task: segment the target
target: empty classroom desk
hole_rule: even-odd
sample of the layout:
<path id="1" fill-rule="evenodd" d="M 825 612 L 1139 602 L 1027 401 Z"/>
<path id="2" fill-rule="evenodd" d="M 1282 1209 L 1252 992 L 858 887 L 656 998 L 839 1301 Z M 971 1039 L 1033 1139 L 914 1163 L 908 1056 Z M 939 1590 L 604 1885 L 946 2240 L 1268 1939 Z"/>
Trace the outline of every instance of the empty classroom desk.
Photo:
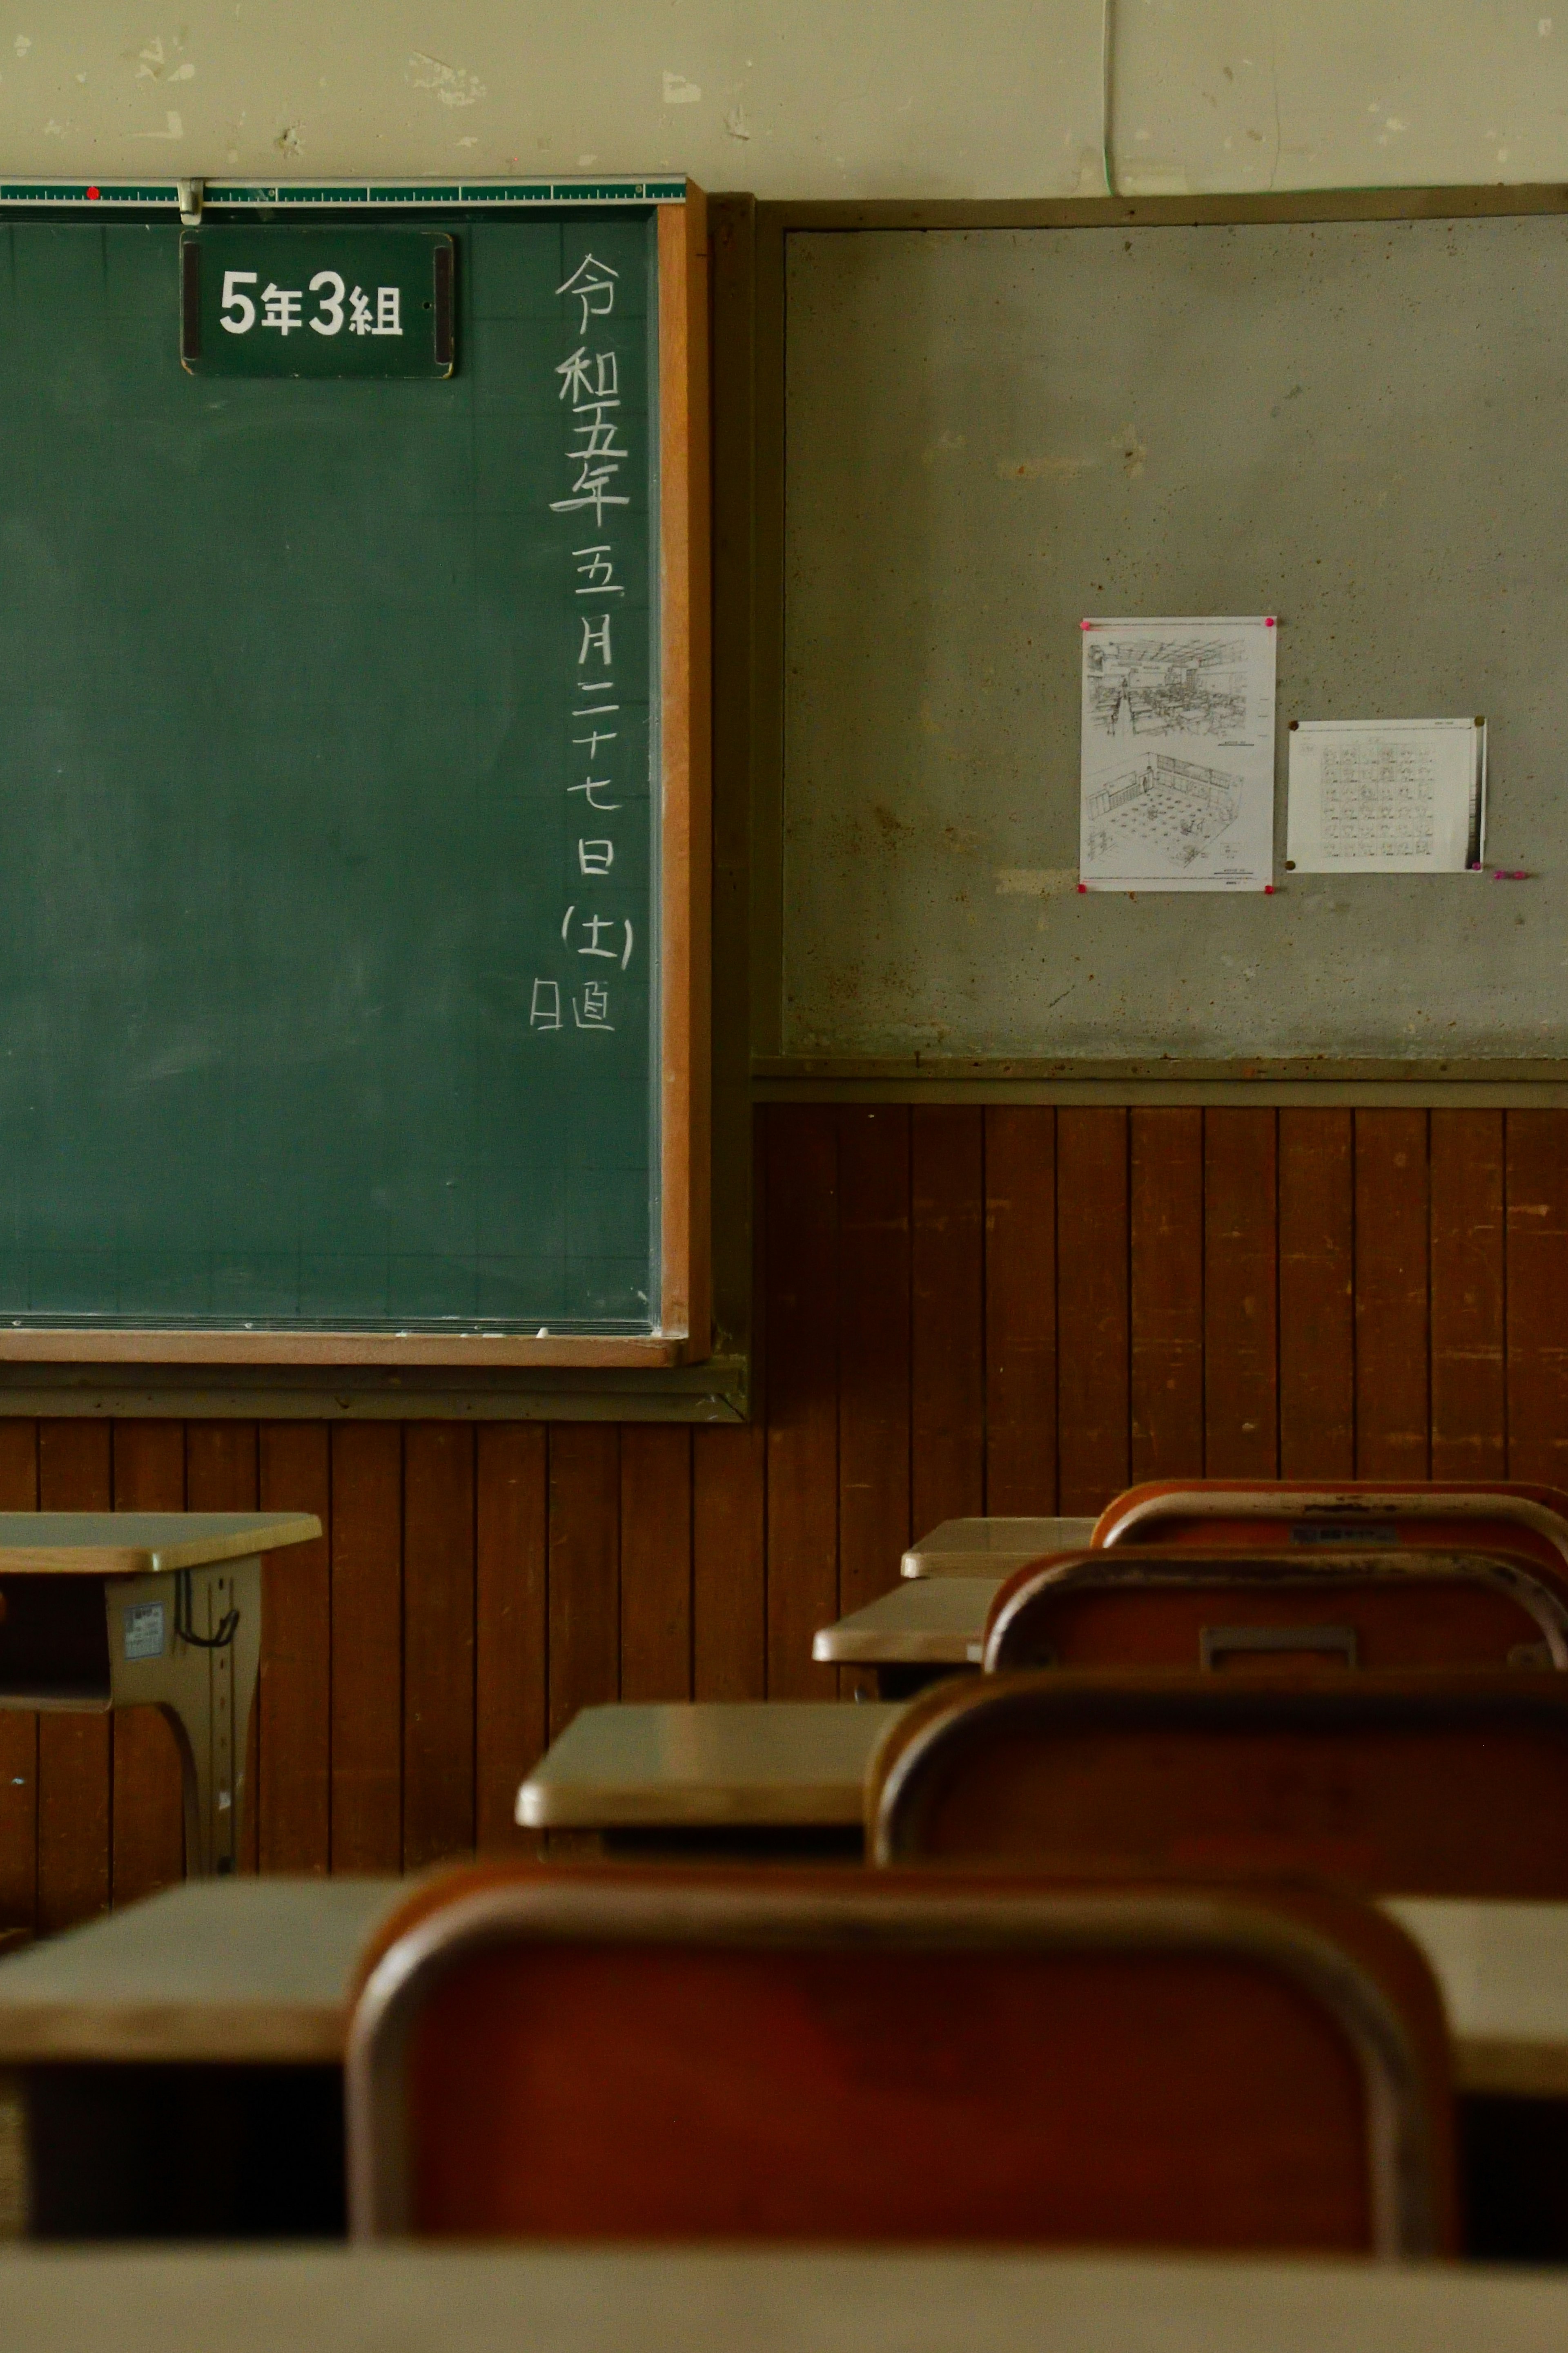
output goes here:
<path id="1" fill-rule="evenodd" d="M 38 2237 L 341 2235 L 344 2226 L 341 2069 L 357 1957 L 375 1925 L 407 1891 L 400 1880 L 226 1878 L 187 1883 L 0 1960 L 0 2072 L 19 2090 L 31 2227 Z"/>
<path id="2" fill-rule="evenodd" d="M 712 1702 L 661 1704 L 610 1704 L 583 1709 L 519 1789 L 515 1819 L 525 1828 L 550 1832 L 593 1833 L 607 1850 L 862 1855 L 865 1774 L 877 1740 L 900 1710 L 894 1704 L 803 1702 Z"/>
<path id="3" fill-rule="evenodd" d="M 878 2250 L 658 2252 L 569 2248 L 510 2251 L 391 2247 L 366 2252 L 16 2253 L 0 2264 L 0 2341 L 16 2353 L 327 2353 L 394 2345 L 403 2353 L 908 2353 L 962 2346 L 966 2353 L 1095 2353 L 1135 2346 L 1143 2353 L 1537 2353 L 1568 2335 L 1568 2279 L 1451 2267 L 924 2253 Z"/>
<path id="4" fill-rule="evenodd" d="M 233 1870 L 237 1856 L 247 1729 L 258 1676 L 261 1625 L 261 1556 L 321 1536 L 321 1521 L 305 1514 L 0 1513 L 0 1708 L 96 1713 L 145 1704 L 158 1707 L 174 1724 L 184 1785 L 186 1870 L 193 1876 Z"/>
<path id="5" fill-rule="evenodd" d="M 343 2223 L 341 2066 L 360 1953 L 409 1886 L 394 1879 L 230 1879 L 176 1888 L 0 1962 L 0 2072 L 21 2086 L 34 2231 L 38 2236 L 249 2237 L 342 2233 Z M 1386 1906 L 1423 1949 L 1441 1985 L 1453 2038 L 1470 2189 L 1470 2245 L 1484 2253 L 1561 2254 L 1560 2219 L 1530 2209 L 1540 2185 L 1560 2179 L 1568 2131 L 1568 1905 L 1394 1900 Z M 752 1742 L 751 1794 L 720 1785 L 726 1806 L 754 1802 L 759 1756 Z M 896 1710 L 847 1704 L 834 1711 L 853 1725 Z M 642 1790 L 642 1820 L 662 1802 Z"/>
<path id="6" fill-rule="evenodd" d="M 816 1631 L 811 1656 L 819 1662 L 873 1669 L 881 1699 L 903 1699 L 946 1674 L 980 1667 L 988 1608 L 1001 1580 L 965 1576 L 921 1577 L 904 1581 L 874 1602 Z"/>
<path id="7" fill-rule="evenodd" d="M 1049 1553 L 1086 1549 L 1090 1544 L 1096 1522 L 1093 1518 L 988 1516 L 962 1518 L 942 1522 L 902 1554 L 901 1575 L 909 1578 L 975 1577 L 999 1581 L 1014 1570 Z"/>

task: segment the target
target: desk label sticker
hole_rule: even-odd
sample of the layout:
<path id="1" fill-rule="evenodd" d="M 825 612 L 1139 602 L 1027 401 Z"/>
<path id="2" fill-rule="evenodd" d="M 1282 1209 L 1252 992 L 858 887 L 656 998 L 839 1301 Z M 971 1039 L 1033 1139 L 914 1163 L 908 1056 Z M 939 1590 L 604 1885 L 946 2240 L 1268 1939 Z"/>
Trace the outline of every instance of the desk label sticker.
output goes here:
<path id="1" fill-rule="evenodd" d="M 161 1603 L 140 1603 L 125 1607 L 123 1610 L 123 1656 L 128 1662 L 162 1657 L 164 1651 L 164 1606 Z"/>

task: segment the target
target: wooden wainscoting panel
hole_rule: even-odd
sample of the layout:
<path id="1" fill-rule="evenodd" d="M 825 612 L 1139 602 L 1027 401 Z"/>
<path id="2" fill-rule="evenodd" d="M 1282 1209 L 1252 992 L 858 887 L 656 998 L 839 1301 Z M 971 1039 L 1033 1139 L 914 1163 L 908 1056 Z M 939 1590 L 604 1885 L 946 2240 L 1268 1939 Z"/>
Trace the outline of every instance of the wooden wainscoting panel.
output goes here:
<path id="1" fill-rule="evenodd" d="M 1354 1202 L 1352 1113 L 1345 1108 L 1279 1111 L 1278 1150 L 1280 1474 L 1291 1478 L 1351 1478 L 1355 1469 Z"/>
<path id="2" fill-rule="evenodd" d="M 1270 1479 L 1278 1474 L 1278 1271 L 1277 1113 L 1271 1109 L 1207 1109 L 1205 1114 L 1205 1469 L 1207 1476 Z"/>
<path id="3" fill-rule="evenodd" d="M 1506 1113 L 1506 1293 L 1508 1380 L 1509 1476 L 1568 1485 L 1568 1113 L 1547 1111 Z"/>
<path id="4" fill-rule="evenodd" d="M 984 1114 L 985 1221 L 986 1512 L 1005 1515 L 1052 1515 L 1058 1511 L 1057 1217 L 1056 1113 L 1049 1106 L 987 1105 Z"/>
<path id="5" fill-rule="evenodd" d="M 260 1754 L 258 1783 L 258 1867 L 264 1871 L 320 1876 L 331 1865 L 332 1621 L 331 1434 L 324 1425 L 308 1422 L 262 1423 L 258 1433 L 258 1507 L 309 1511 L 322 1522 L 323 1537 L 272 1556 L 264 1569 L 262 1659 L 259 1694 Z"/>
<path id="6" fill-rule="evenodd" d="M 1371 1110 L 1354 1113 L 1356 1409 L 1356 1474 L 1361 1477 L 1426 1478 L 1430 1465 L 1428 1113 L 1424 1110 Z"/>
<path id="7" fill-rule="evenodd" d="M 338 1426 L 331 1432 L 331 1862 L 334 1872 L 395 1873 L 401 1869 L 403 1852 L 403 1429 L 397 1424 L 367 1422 Z"/>
<path id="8" fill-rule="evenodd" d="M 1194 1108 L 1135 1109 L 1130 1113 L 1131 1475 L 1133 1481 L 1202 1476 L 1205 1458 L 1205 1186 L 1204 1112 Z"/>
<path id="9" fill-rule="evenodd" d="M 541 1424 L 497 1423 L 483 1424 L 477 1432 L 476 1490 L 476 1840 L 481 1854 L 537 1851 L 537 1836 L 519 1829 L 513 1818 L 517 1789 L 548 1743 L 548 1568 L 547 1428 Z"/>
<path id="10" fill-rule="evenodd" d="M 692 1695 L 692 1432 L 680 1425 L 627 1424 L 620 1433 L 620 1695 L 628 1702 L 681 1701 Z"/>
<path id="11" fill-rule="evenodd" d="M 906 1106 L 843 1107 L 838 1113 L 839 1274 L 837 1472 L 840 1610 L 853 1610 L 874 1599 L 894 1583 L 911 1525 L 911 1116 Z"/>
<path id="12" fill-rule="evenodd" d="M 1128 1114 L 1124 1110 L 1072 1107 L 1059 1109 L 1057 1116 L 1058 1446 L 1060 1510 L 1067 1514 L 1097 1514 L 1130 1480 L 1131 1450 Z"/>
<path id="13" fill-rule="evenodd" d="M 916 1528 L 924 1529 L 950 1518 L 973 1515 L 984 1511 L 984 1114 L 979 1106 L 918 1106 L 911 1114 L 912 1308 L 911 1369 L 912 1510 Z"/>
<path id="14" fill-rule="evenodd" d="M 404 1435 L 403 1564 L 404 1749 L 403 1869 L 412 1870 L 473 1852 L 475 1841 L 475 1450 L 473 1427 L 460 1422 L 420 1421 L 408 1424 Z"/>
<path id="15" fill-rule="evenodd" d="M 693 1693 L 698 1699 L 743 1700 L 765 1697 L 767 1600 L 766 1431 L 761 1421 L 743 1428 L 707 1427 L 693 1430 Z"/>
<path id="16" fill-rule="evenodd" d="M 582 1707 L 619 1697 L 620 1430 L 613 1424 L 558 1424 L 551 1429 L 548 1468 L 549 1733 L 554 1740 Z"/>
<path id="17" fill-rule="evenodd" d="M 811 1662 L 812 1633 L 838 1614 L 837 1511 L 839 1257 L 838 1243 L 837 1113 L 831 1106 L 772 1107 L 764 1118 L 768 1210 L 765 1258 L 767 1338 L 767 1685 L 772 1696 L 831 1698 L 837 1687 L 835 1670 Z"/>
<path id="18" fill-rule="evenodd" d="M 1434 1478 L 1491 1480 L 1508 1475 L 1504 1311 L 1504 1115 L 1501 1112 L 1466 1110 L 1430 1115 L 1431 1311 L 1431 1471 Z"/>

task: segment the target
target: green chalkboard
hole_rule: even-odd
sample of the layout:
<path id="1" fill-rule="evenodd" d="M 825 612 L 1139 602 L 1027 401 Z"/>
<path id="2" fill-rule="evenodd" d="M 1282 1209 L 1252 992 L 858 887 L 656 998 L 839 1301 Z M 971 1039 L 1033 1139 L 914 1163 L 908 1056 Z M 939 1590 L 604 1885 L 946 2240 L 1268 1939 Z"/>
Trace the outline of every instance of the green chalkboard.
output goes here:
<path id="1" fill-rule="evenodd" d="M 638 1335 L 657 1328 L 658 1303 L 657 679 L 657 228 L 653 207 L 421 217 L 452 241 L 456 366 L 449 377 L 282 380 L 193 375 L 181 366 L 181 228 L 171 219 L 11 219 L 0 260 L 0 1325 Z M 354 244 L 384 227 L 364 216 L 333 231 L 352 286 Z"/>

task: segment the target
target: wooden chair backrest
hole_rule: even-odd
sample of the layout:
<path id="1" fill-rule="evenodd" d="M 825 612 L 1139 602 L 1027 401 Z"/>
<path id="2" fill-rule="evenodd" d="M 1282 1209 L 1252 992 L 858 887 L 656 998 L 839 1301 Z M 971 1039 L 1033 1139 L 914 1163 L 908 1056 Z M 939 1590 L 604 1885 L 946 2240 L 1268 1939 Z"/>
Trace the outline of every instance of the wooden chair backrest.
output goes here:
<path id="1" fill-rule="evenodd" d="M 1377 1669 L 1528 1666 L 1568 1670 L 1568 1580 L 1506 1557 L 1415 1548 L 1318 1553 L 1131 1545 L 1047 1557 L 1012 1574 L 996 1591 L 988 1612 L 981 1660 L 990 1672 L 1048 1666 L 1202 1669 L 1280 1674 L 1332 1664 Z"/>
<path id="2" fill-rule="evenodd" d="M 937 1687 L 900 1715 L 875 1755 L 868 1779 L 868 1852 L 882 1864 L 939 1858 L 979 1866 L 1022 1862 L 1036 1869 L 1321 1873 L 1367 1894 L 1568 1900 L 1568 1678 L 1551 1672 L 1346 1673 L 1331 1670 L 1280 1684 L 1227 1674 L 1060 1672 L 977 1677 Z"/>
<path id="3" fill-rule="evenodd" d="M 1047 1887 L 1009 1875 L 519 1868 L 466 1871 L 413 1901 L 377 1943 L 354 2013 L 347 2062 L 353 2235 L 671 2241 L 766 2240 L 1426 2253 L 1454 2245 L 1453 2169 L 1442 2005 L 1419 1953 L 1391 1923 L 1346 1898 L 1219 1888 Z"/>
<path id="4" fill-rule="evenodd" d="M 1553 1487 L 1519 1482 L 1247 1481 L 1215 1480 L 1147 1482 L 1115 1497 L 1097 1522 L 1090 1543 L 1097 1550 L 1133 1544 L 1232 1546 L 1300 1553 L 1378 1546 L 1475 1550 L 1520 1559 L 1568 1581 L 1568 1493 Z"/>

